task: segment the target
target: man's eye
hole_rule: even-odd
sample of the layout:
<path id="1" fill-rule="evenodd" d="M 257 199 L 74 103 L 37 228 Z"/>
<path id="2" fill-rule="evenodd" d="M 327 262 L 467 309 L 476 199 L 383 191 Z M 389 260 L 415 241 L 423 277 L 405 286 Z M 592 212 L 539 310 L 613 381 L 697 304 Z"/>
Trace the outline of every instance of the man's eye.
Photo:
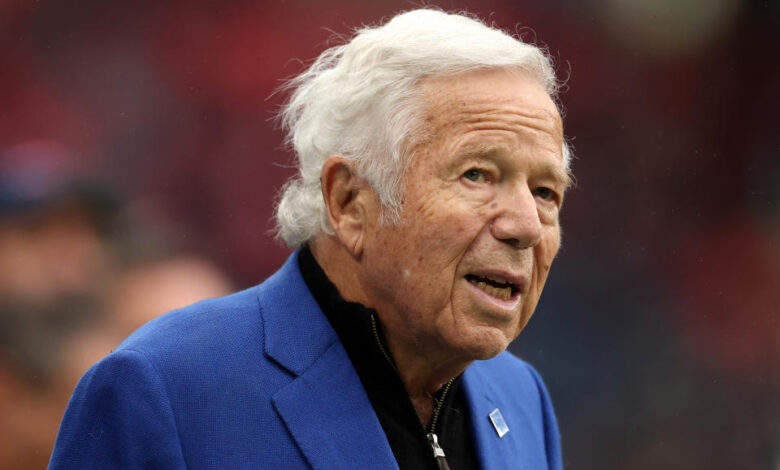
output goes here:
<path id="1" fill-rule="evenodd" d="M 476 169 L 470 169 L 464 173 L 463 177 L 473 182 L 482 182 L 486 181 L 486 176 L 484 172 L 480 170 Z"/>
<path id="2" fill-rule="evenodd" d="M 544 187 L 540 187 L 533 190 L 534 195 L 539 197 L 544 200 L 552 200 L 555 198 L 555 194 L 553 190 L 549 188 Z"/>

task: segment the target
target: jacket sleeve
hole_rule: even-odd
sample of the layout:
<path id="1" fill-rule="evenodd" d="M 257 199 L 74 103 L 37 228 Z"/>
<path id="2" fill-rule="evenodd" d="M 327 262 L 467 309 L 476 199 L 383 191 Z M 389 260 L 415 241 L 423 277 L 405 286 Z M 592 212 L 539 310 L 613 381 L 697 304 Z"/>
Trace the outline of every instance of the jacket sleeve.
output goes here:
<path id="1" fill-rule="evenodd" d="M 113 353 L 91 368 L 82 378 L 76 388 L 64 416 L 48 469 L 186 469 L 174 417 L 165 386 L 153 365 L 142 353 L 130 350 L 120 350 Z"/>
<path id="2" fill-rule="evenodd" d="M 539 374 L 533 367 L 529 365 L 530 370 L 538 389 L 541 403 L 544 434 L 545 450 L 549 470 L 562 470 L 562 455 L 559 432 L 556 418 L 554 412 L 549 394 Z"/>

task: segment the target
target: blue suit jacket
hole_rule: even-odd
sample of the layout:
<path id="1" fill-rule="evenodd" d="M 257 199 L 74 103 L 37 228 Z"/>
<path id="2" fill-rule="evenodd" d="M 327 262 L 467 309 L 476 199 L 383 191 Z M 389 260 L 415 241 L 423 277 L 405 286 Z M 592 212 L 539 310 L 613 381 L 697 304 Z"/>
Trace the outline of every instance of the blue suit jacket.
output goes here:
<path id="1" fill-rule="evenodd" d="M 84 375 L 73 394 L 61 426 L 49 469 L 398 469 L 393 454 L 360 381 L 340 341 L 304 283 L 294 254 L 279 271 L 260 285 L 224 298 L 208 300 L 163 316 L 142 327 Z M 492 360 L 473 363 L 464 374 L 463 386 L 471 414 L 476 451 L 484 469 L 561 469 L 558 431 L 548 395 L 537 373 L 524 362 L 505 352 Z M 487 415 L 498 407 L 511 431 L 500 439 Z"/>

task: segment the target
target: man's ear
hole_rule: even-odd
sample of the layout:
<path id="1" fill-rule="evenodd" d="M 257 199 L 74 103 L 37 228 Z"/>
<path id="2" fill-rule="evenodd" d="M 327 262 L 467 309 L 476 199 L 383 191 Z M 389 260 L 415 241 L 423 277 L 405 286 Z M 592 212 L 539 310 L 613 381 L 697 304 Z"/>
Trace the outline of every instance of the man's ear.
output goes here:
<path id="1" fill-rule="evenodd" d="M 339 156 L 331 156 L 324 163 L 321 172 L 321 188 L 330 224 L 336 236 L 353 256 L 358 257 L 362 254 L 365 231 L 369 214 L 366 205 L 373 192 L 369 185 L 358 176 L 353 161 Z"/>

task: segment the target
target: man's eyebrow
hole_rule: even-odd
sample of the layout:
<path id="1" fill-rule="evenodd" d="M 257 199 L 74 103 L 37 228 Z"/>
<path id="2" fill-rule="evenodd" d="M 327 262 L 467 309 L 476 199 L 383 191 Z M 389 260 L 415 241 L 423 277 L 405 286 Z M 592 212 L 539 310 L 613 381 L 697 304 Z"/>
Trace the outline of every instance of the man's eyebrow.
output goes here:
<path id="1" fill-rule="evenodd" d="M 480 143 L 466 144 L 462 149 L 461 153 L 464 158 L 484 157 L 488 157 L 492 155 L 499 154 L 507 148 L 501 145 Z M 564 190 L 569 189 L 573 184 L 573 178 L 569 170 L 562 166 L 554 165 L 546 165 L 544 171 L 548 176 L 557 181 L 563 186 Z"/>
<path id="2" fill-rule="evenodd" d="M 461 150 L 462 156 L 467 158 L 480 157 L 488 157 L 511 151 L 510 147 L 492 143 L 488 144 L 479 142 L 481 143 L 474 143 L 466 144 Z"/>

